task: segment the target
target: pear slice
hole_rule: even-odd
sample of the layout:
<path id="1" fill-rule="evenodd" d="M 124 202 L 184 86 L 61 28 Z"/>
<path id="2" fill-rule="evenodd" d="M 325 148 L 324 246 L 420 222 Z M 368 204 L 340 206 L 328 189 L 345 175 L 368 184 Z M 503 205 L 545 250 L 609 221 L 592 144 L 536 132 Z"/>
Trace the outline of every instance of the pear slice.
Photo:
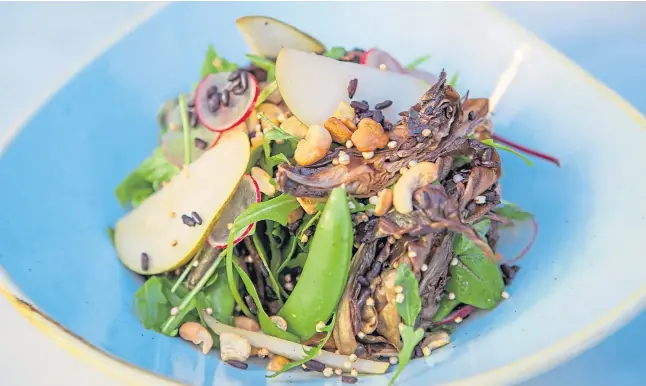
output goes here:
<path id="1" fill-rule="evenodd" d="M 250 146 L 248 136 L 239 130 L 223 133 L 217 145 L 207 151 L 197 160 L 191 164 L 164 187 L 118 221 L 115 227 L 115 247 L 120 260 L 129 269 L 140 274 L 151 275 L 170 271 L 186 263 L 203 244 L 211 229 L 235 191 L 244 173 L 250 157 Z M 201 224 L 186 225 L 182 215 L 191 217 L 193 212 L 197 213 L 201 219 Z M 142 263 L 142 253 L 147 255 L 147 263 Z"/>
<path id="2" fill-rule="evenodd" d="M 319 55 L 283 47 L 279 54 L 276 63 L 276 79 L 280 93 L 291 112 L 306 126 L 316 124 L 321 125 L 334 114 L 341 101 L 350 103 L 347 90 L 349 82 L 353 79 L 358 79 L 358 84 L 353 100 L 365 100 L 372 106 L 385 100 L 392 100 L 392 106 L 382 110 L 385 117 L 394 123 L 399 120 L 398 112 L 405 111 L 415 105 L 427 90 L 428 86 L 424 81 L 409 75 L 391 71 L 384 71 L 365 65 L 339 61 Z"/>
<path id="3" fill-rule="evenodd" d="M 282 47 L 287 47 L 297 49 L 308 52 L 323 53 L 325 49 L 324 45 L 319 41 L 311 36 L 288 24 L 270 17 L 260 16 L 247 16 L 236 19 L 236 23 L 247 45 L 253 54 L 274 60 Z"/>

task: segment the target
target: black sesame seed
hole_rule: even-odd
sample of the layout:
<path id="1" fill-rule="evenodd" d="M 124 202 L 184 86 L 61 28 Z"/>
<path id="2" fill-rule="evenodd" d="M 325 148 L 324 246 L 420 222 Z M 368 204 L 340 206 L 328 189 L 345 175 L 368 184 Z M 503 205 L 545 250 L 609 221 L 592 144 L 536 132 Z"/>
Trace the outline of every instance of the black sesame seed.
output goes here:
<path id="1" fill-rule="evenodd" d="M 248 364 L 237 360 L 229 360 L 224 363 L 227 363 L 229 365 L 238 369 L 245 370 L 248 368 Z"/>
<path id="2" fill-rule="evenodd" d="M 235 70 L 237 71 L 233 71 L 228 77 L 227 80 L 230 82 L 232 82 L 240 78 L 240 74 L 241 75 L 239 70 Z"/>
<path id="3" fill-rule="evenodd" d="M 214 95 L 216 94 L 218 90 L 217 86 L 214 85 L 210 87 L 206 90 L 206 95 L 207 99 L 209 99 Z"/>
<path id="4" fill-rule="evenodd" d="M 232 89 L 231 92 L 232 93 L 235 95 L 240 95 L 244 94 L 246 90 L 240 85 Z"/>
<path id="5" fill-rule="evenodd" d="M 367 103 L 356 101 L 352 101 L 350 104 L 354 109 L 360 112 L 366 111 L 369 109 L 369 105 Z"/>
<path id="6" fill-rule="evenodd" d="M 357 383 L 358 379 L 357 377 L 344 375 L 341 377 L 342 383 L 350 384 L 354 384 Z"/>
<path id="7" fill-rule="evenodd" d="M 207 103 L 209 111 L 213 113 L 217 112 L 217 111 L 219 108 L 219 100 L 217 101 L 213 98 L 209 99 L 207 99 Z"/>
<path id="8" fill-rule="evenodd" d="M 353 98 L 356 92 L 358 84 L 358 79 L 354 78 L 352 79 L 351 79 L 348 85 L 347 92 L 348 90 L 348 96 L 351 100 Z"/>
<path id="9" fill-rule="evenodd" d="M 416 345 L 414 350 L 414 354 L 416 358 L 419 358 L 423 356 L 423 352 L 419 344 L 417 345 Z"/>
<path id="10" fill-rule="evenodd" d="M 475 120 L 475 113 L 474 111 L 470 111 L 468 114 L 468 118 L 470 122 L 471 121 Z"/>
<path id="11" fill-rule="evenodd" d="M 399 116 L 406 117 L 410 114 L 409 113 L 408 111 L 402 111 L 398 113 Z"/>
<path id="12" fill-rule="evenodd" d="M 224 89 L 221 95 L 221 105 L 225 107 L 226 107 L 229 105 L 230 101 L 230 94 L 229 90 Z"/>
<path id="13" fill-rule="evenodd" d="M 197 212 L 193 211 L 192 214 L 192 216 L 197 225 L 202 225 L 202 219 Z"/>
<path id="14" fill-rule="evenodd" d="M 256 137 L 257 134 L 256 131 L 250 131 L 248 135 L 251 140 L 253 138 Z"/>
<path id="15" fill-rule="evenodd" d="M 197 148 L 201 150 L 205 150 L 208 146 L 208 143 L 202 139 L 197 137 L 194 139 L 194 143 Z"/>
<path id="16" fill-rule="evenodd" d="M 196 221 L 190 216 L 184 214 L 184 215 L 181 217 L 184 224 L 190 227 L 194 227 L 196 225 Z"/>
<path id="17" fill-rule="evenodd" d="M 248 72 L 244 71 L 241 71 L 240 74 L 240 84 L 244 92 L 245 91 L 246 91 L 248 87 L 249 81 L 249 76 Z"/>
<path id="18" fill-rule="evenodd" d="M 384 118 L 383 114 L 381 110 L 374 110 L 373 115 L 373 119 L 379 123 L 381 123 L 382 122 Z"/>
<path id="19" fill-rule="evenodd" d="M 141 254 L 141 267 L 143 271 L 148 271 L 149 267 L 149 258 L 148 254 L 144 252 L 144 253 Z"/>
<path id="20" fill-rule="evenodd" d="M 365 287 L 369 287 L 370 285 L 370 283 L 368 279 L 367 279 L 363 276 L 359 276 L 358 275 L 357 280 L 361 286 Z"/>
<path id="21" fill-rule="evenodd" d="M 382 264 L 381 262 L 377 261 L 375 262 L 374 262 L 370 270 L 366 276 L 367 279 L 370 280 L 374 279 L 381 272 Z"/>
<path id="22" fill-rule="evenodd" d="M 378 110 L 384 109 L 389 107 L 391 106 L 393 102 L 390 100 L 386 100 L 382 102 L 376 104 L 374 108 Z"/>
<path id="23" fill-rule="evenodd" d="M 322 363 L 316 360 L 311 360 L 305 363 L 305 366 L 311 370 L 320 372 L 324 370 L 326 366 Z"/>
<path id="24" fill-rule="evenodd" d="M 365 359 L 368 357 L 368 353 L 366 348 L 364 345 L 360 344 L 359 344 L 355 350 L 354 353 L 358 358 Z"/>

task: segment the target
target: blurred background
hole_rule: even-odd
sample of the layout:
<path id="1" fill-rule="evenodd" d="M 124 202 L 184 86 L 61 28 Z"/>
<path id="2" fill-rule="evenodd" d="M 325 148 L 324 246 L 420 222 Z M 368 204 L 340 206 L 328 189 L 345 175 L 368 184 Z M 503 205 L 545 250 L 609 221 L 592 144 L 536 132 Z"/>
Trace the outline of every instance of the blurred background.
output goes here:
<path id="1" fill-rule="evenodd" d="M 43 102 L 52 89 L 56 89 L 84 63 L 93 57 L 112 39 L 124 31 L 134 20 L 151 7 L 151 3 L 17 3 L 0 3 L 0 105 L 4 107 L 0 119 L 0 144 L 8 128 L 17 123 L 29 112 Z M 537 35 L 615 91 L 646 116 L 646 2 L 571 2 L 527 3 L 505 2 L 492 4 L 498 10 Z M 54 374 L 68 374 L 69 378 L 58 382 L 73 385 L 114 385 L 114 381 L 106 378 L 95 369 L 85 367 L 23 320 L 11 309 L 4 298 L 0 298 L 0 313 L 4 328 L 0 330 L 0 384 L 19 385 L 50 384 Z M 646 361 L 646 313 L 642 313 L 627 326 L 594 348 L 562 366 L 525 383 L 530 386 L 575 384 L 598 385 L 641 385 Z"/>

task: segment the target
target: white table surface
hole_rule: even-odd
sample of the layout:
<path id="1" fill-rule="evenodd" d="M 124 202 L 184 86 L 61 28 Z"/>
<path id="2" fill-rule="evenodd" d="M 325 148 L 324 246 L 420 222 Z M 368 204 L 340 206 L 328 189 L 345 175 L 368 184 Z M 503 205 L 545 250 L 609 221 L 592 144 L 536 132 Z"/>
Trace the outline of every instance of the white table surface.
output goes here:
<path id="1" fill-rule="evenodd" d="M 0 105 L 3 111 L 0 115 L 0 140 L 33 109 L 43 102 L 49 93 L 62 85 L 79 67 L 104 49 L 109 42 L 123 32 L 124 28 L 149 7 L 151 3 L 0 3 Z M 15 312 L 4 297 L 0 297 L 0 386 L 47 385 L 79 385 L 112 386 L 118 383 L 95 369 L 81 363 L 66 351 L 44 336 Z M 587 365 L 575 362 L 574 366 L 569 364 L 536 379 L 528 384 L 570 384 L 573 378 L 562 374 L 584 371 L 602 363 L 598 361 Z M 552 17 L 549 13 L 560 12 L 557 8 L 547 9 L 540 17 L 548 20 Z M 592 381 L 587 384 L 607 384 Z M 598 352 L 594 357 L 603 358 Z M 581 14 L 573 18 L 581 20 Z M 556 27 L 553 31 L 564 32 Z"/>

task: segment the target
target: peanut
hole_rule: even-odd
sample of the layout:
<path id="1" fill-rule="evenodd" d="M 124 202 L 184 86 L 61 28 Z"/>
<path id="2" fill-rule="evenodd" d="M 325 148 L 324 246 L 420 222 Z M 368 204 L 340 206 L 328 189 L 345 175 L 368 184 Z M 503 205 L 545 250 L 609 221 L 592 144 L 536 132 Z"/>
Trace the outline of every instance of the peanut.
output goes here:
<path id="1" fill-rule="evenodd" d="M 389 137 L 385 132 L 381 124 L 369 118 L 363 118 L 359 123 L 356 131 L 352 134 L 351 139 L 355 147 L 362 153 L 367 152 L 365 153 L 373 152 L 386 146 L 389 141 Z"/>
<path id="2" fill-rule="evenodd" d="M 329 150 L 332 143 L 332 138 L 329 132 L 321 126 L 317 125 L 313 125 L 309 127 L 306 137 L 298 143 L 295 153 L 294 158 L 297 163 L 302 166 L 308 166 L 313 164 L 324 158 Z"/>
<path id="3" fill-rule="evenodd" d="M 352 132 L 339 118 L 333 117 L 329 117 L 324 123 L 324 127 L 328 130 L 332 137 L 333 141 L 341 144 L 345 144 L 352 136 Z"/>

